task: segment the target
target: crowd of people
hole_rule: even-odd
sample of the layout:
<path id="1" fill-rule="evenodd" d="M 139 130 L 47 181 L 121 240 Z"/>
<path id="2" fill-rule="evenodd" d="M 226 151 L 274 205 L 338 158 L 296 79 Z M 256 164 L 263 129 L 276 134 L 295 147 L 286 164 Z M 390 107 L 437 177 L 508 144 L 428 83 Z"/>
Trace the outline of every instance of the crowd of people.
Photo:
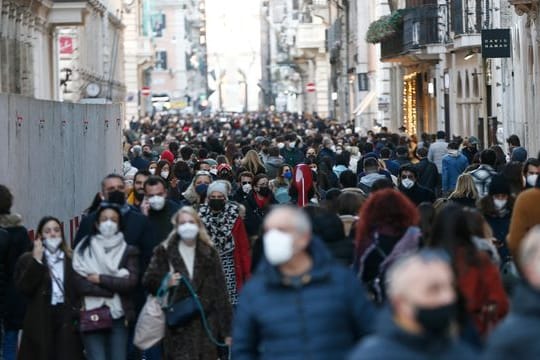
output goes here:
<path id="1" fill-rule="evenodd" d="M 385 127 L 360 136 L 351 125 L 294 113 L 223 114 L 206 118 L 158 116 L 131 122 L 125 131 L 123 173 L 105 175 L 79 227 L 73 245 L 66 242 L 60 220 L 48 214 L 37 224 L 35 241 L 30 239 L 20 216 L 11 212 L 14 199 L 9 189 L 0 184 L 0 309 L 2 330 L 1 359 L 76 359 L 103 360 L 134 359 L 415 359 L 540 358 L 540 348 L 534 341 L 540 322 L 540 160 L 530 157 L 517 136 L 509 136 L 506 146 L 496 145 L 482 150 L 477 137 L 450 137 L 442 131 L 417 137 L 402 130 L 392 133 Z M 192 288 L 202 309 L 192 310 L 181 324 L 168 322 L 161 342 L 144 348 L 133 345 L 139 314 L 148 299 L 167 293 L 163 309 L 186 308 Z"/>

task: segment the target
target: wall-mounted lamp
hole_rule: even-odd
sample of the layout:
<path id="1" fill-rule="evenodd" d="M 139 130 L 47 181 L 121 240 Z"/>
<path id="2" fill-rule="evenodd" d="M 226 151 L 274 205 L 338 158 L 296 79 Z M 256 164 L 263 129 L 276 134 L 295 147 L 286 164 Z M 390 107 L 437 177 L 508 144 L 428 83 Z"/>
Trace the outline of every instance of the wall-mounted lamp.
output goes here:
<path id="1" fill-rule="evenodd" d="M 471 59 L 475 54 L 476 56 L 476 52 L 471 49 L 471 50 L 468 51 L 464 58 L 465 61 L 466 59 L 466 61 Z"/>

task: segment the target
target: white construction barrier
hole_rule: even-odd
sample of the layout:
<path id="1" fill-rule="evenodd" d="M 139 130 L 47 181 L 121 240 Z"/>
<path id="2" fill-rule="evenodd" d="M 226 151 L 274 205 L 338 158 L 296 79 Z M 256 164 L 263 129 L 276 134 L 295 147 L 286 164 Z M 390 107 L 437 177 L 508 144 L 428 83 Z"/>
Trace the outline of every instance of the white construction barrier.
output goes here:
<path id="1" fill-rule="evenodd" d="M 122 171 L 122 111 L 120 105 L 87 105 L 38 100 L 16 95 L 0 94 L 0 183 L 9 187 L 15 197 L 13 211 L 21 214 L 28 229 L 35 229 L 40 218 L 45 215 L 55 216 L 63 221 L 66 238 L 70 240 L 74 236 L 82 211 L 89 206 L 94 196 L 100 189 L 100 182 L 105 174 Z"/>

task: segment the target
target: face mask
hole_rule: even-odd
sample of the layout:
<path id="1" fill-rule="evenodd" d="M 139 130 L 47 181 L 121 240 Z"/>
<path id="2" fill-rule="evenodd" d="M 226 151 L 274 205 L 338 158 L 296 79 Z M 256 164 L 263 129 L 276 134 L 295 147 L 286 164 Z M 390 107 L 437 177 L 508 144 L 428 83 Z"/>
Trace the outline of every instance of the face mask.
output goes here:
<path id="1" fill-rule="evenodd" d="M 55 253 L 59 248 L 62 242 L 62 239 L 58 237 L 54 237 L 56 238 L 45 238 L 47 239 L 43 240 L 43 244 L 48 251 L 52 253 Z"/>
<path id="2" fill-rule="evenodd" d="M 289 146 L 290 149 L 294 149 L 295 147 L 295 143 L 293 142 L 294 143 L 290 143 Z"/>
<path id="3" fill-rule="evenodd" d="M 283 149 L 285 145 L 283 144 L 285 143 L 278 143 L 277 145 L 279 149 Z"/>
<path id="4" fill-rule="evenodd" d="M 407 178 L 402 180 L 402 184 L 404 188 L 409 189 L 413 187 L 415 183 L 413 180 Z"/>
<path id="5" fill-rule="evenodd" d="M 208 184 L 200 184 L 195 187 L 195 190 L 198 195 L 202 195 L 206 194 L 208 188 Z"/>
<path id="6" fill-rule="evenodd" d="M 443 335 L 448 331 L 451 324 L 455 317 L 456 309 L 454 304 L 450 304 L 434 308 L 417 308 L 416 313 L 416 319 L 423 329 L 424 333 L 431 334 L 438 336 Z"/>
<path id="7" fill-rule="evenodd" d="M 270 230 L 264 235 L 263 240 L 264 252 L 266 257 L 270 264 L 274 266 L 282 264 L 288 262 L 292 258 L 294 254 L 294 250 L 293 246 L 294 240 L 292 236 L 286 232 L 282 232 L 278 230 Z"/>
<path id="8" fill-rule="evenodd" d="M 169 172 L 167 171 L 163 171 L 162 173 L 161 171 L 161 176 L 163 179 L 167 179 L 169 175 Z"/>
<path id="9" fill-rule="evenodd" d="M 494 203 L 496 209 L 499 210 L 503 209 L 506 205 L 507 204 L 507 200 L 495 199 L 494 200 L 493 199 Z"/>
<path id="10" fill-rule="evenodd" d="M 215 168 L 211 168 L 209 172 L 213 175 L 216 176 L 217 174 L 217 169 Z"/>
<path id="11" fill-rule="evenodd" d="M 244 184 L 243 186 L 242 184 L 242 189 L 245 194 L 246 192 L 246 194 L 250 192 L 252 188 L 251 184 Z"/>
<path id="12" fill-rule="evenodd" d="M 156 168 L 152 168 L 150 169 L 149 170 L 149 171 L 151 175 L 155 175 L 156 171 Z"/>
<path id="13" fill-rule="evenodd" d="M 208 202 L 208 204 L 211 210 L 216 211 L 221 211 L 224 209 L 226 201 L 224 200 L 226 199 L 209 199 Z"/>
<path id="14" fill-rule="evenodd" d="M 336 149 L 336 154 L 339 154 L 337 155 L 342 154 L 343 150 L 341 149 Z"/>
<path id="15" fill-rule="evenodd" d="M 186 223 L 179 225 L 177 228 L 177 232 L 181 239 L 184 240 L 192 240 L 196 238 L 198 234 L 199 230 L 199 228 L 196 224 L 190 223 Z"/>
<path id="16" fill-rule="evenodd" d="M 284 173 L 283 176 L 285 179 L 290 180 L 292 177 L 292 173 L 289 171 L 288 171 Z"/>
<path id="17" fill-rule="evenodd" d="M 159 211 L 163 209 L 165 205 L 165 197 L 156 195 L 149 198 L 149 203 L 152 210 Z"/>
<path id="18" fill-rule="evenodd" d="M 118 231 L 118 224 L 111 220 L 107 220 L 101 223 L 100 222 L 98 229 L 101 234 L 106 238 L 111 237 L 117 233 Z"/>
<path id="19" fill-rule="evenodd" d="M 108 201 L 119 205 L 124 205 L 126 201 L 124 192 L 115 190 L 116 191 L 109 192 L 108 195 Z"/>
<path id="20" fill-rule="evenodd" d="M 266 187 L 259 188 L 259 191 L 258 191 L 261 196 L 265 197 L 269 195 L 270 193 L 270 189 Z"/>
<path id="21" fill-rule="evenodd" d="M 536 184 L 538 178 L 538 174 L 533 174 L 535 175 L 528 175 L 526 179 L 528 185 L 533 187 L 537 185 Z"/>

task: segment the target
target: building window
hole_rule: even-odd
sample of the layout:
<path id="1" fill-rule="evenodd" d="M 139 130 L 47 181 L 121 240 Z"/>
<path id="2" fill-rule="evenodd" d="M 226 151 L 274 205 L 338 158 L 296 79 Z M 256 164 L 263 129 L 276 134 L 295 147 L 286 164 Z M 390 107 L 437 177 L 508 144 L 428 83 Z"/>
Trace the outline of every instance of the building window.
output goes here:
<path id="1" fill-rule="evenodd" d="M 166 26 L 166 17 L 164 13 L 160 13 L 152 15 L 151 20 L 152 30 L 154 37 L 161 37 L 163 36 L 163 32 Z"/>
<path id="2" fill-rule="evenodd" d="M 165 51 L 157 51 L 156 54 L 155 69 L 158 70 L 167 70 L 167 52 Z"/>
<path id="3" fill-rule="evenodd" d="M 369 83 L 368 74 L 366 73 L 358 73 L 358 91 L 369 91 Z"/>

